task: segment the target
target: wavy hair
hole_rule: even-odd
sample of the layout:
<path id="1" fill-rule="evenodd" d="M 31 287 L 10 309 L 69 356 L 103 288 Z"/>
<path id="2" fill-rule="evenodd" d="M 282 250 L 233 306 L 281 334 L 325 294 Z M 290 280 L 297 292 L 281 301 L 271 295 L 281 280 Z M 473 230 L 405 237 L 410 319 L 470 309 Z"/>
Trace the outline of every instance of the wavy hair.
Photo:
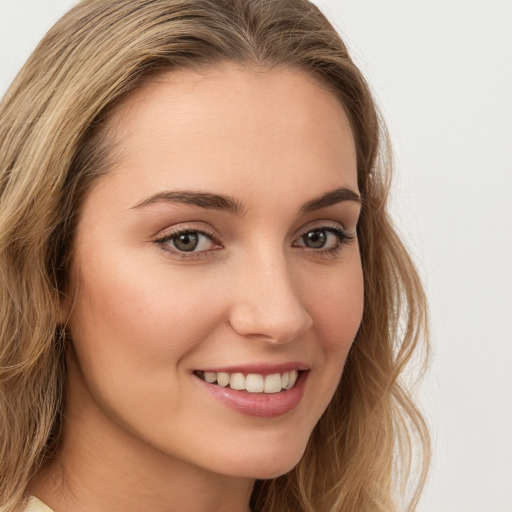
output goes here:
<path id="1" fill-rule="evenodd" d="M 351 59 L 341 38 L 317 7 L 306 0 L 82 0 L 53 26 L 22 69 L 0 104 L 0 511 L 11 512 L 23 506 L 29 481 L 45 461 L 53 457 L 60 440 L 66 376 L 65 349 L 58 314 L 78 214 L 84 197 L 98 176 L 109 171 L 108 121 L 115 107 L 128 93 L 143 86 L 163 71 L 235 62 L 267 69 L 282 66 L 299 68 L 328 87 L 342 104 L 350 120 L 356 143 L 358 180 L 363 203 L 358 230 L 365 288 L 363 320 L 334 398 L 314 430 L 302 460 L 291 472 L 275 479 L 257 482 L 251 499 L 255 512 L 390 512 L 402 508 L 413 511 L 426 476 L 429 454 L 428 430 L 399 375 L 417 350 L 427 356 L 426 301 L 419 277 L 390 220 L 387 205 L 391 169 L 389 143 L 367 83 Z"/>

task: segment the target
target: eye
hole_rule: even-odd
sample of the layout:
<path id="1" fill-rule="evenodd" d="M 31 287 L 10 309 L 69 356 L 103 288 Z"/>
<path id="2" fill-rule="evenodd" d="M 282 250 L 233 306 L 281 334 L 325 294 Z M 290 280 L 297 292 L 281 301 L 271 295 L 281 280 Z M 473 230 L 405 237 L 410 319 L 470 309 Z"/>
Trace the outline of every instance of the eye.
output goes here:
<path id="1" fill-rule="evenodd" d="M 162 246 L 163 249 L 172 253 L 177 253 L 184 256 L 188 253 L 200 253 L 220 248 L 220 245 L 214 240 L 212 235 L 199 230 L 185 229 L 176 230 L 164 235 L 163 237 L 157 240 L 157 243 Z"/>
<path id="2" fill-rule="evenodd" d="M 336 226 L 322 227 L 311 229 L 306 232 L 296 241 L 292 245 L 296 247 L 304 247 L 315 250 L 324 251 L 330 251 L 335 252 L 340 248 L 342 244 L 348 243 L 353 240 L 354 236 L 348 233 L 342 228 Z"/>
<path id="3" fill-rule="evenodd" d="M 301 236 L 305 246 L 315 249 L 319 249 L 323 248 L 327 244 L 329 240 L 329 235 L 334 238 L 333 234 L 324 229 L 318 229 L 307 232 L 305 235 Z"/>

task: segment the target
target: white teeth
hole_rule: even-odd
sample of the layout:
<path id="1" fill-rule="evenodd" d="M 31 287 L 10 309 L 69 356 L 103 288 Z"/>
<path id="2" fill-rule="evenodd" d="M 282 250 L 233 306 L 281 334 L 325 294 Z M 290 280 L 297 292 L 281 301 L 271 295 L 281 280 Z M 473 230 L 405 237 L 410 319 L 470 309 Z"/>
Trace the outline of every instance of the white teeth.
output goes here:
<path id="1" fill-rule="evenodd" d="M 219 386 L 224 387 L 228 386 L 230 383 L 230 374 L 221 372 L 219 372 L 216 379 Z"/>
<path id="2" fill-rule="evenodd" d="M 216 382 L 217 378 L 217 374 L 213 372 L 205 372 L 204 375 L 205 382 L 212 383 Z"/>
<path id="3" fill-rule="evenodd" d="M 248 392 L 255 393 L 260 393 L 264 391 L 264 379 L 262 375 L 256 374 L 248 374 L 246 378 L 245 388 Z"/>
<path id="4" fill-rule="evenodd" d="M 231 376 L 230 381 L 230 385 L 231 389 L 238 390 L 244 390 L 246 387 L 246 381 L 245 376 L 241 373 L 233 373 Z"/>
<path id="5" fill-rule="evenodd" d="M 293 370 L 289 372 L 289 379 L 288 383 L 286 387 L 287 390 L 291 388 L 295 383 L 298 377 L 298 373 L 297 370 Z"/>
<path id="6" fill-rule="evenodd" d="M 298 370 L 292 370 L 288 372 L 271 374 L 272 375 L 250 374 L 244 375 L 243 373 L 209 372 L 204 372 L 202 375 L 205 381 L 212 384 L 216 383 L 220 387 L 229 387 L 235 390 L 244 390 L 250 393 L 277 393 L 283 390 L 288 390 L 293 387 L 298 377 Z"/>
<path id="7" fill-rule="evenodd" d="M 281 391 L 282 387 L 282 381 L 281 376 L 278 372 L 278 374 L 267 375 L 265 378 L 264 387 L 264 393 L 276 393 Z"/>

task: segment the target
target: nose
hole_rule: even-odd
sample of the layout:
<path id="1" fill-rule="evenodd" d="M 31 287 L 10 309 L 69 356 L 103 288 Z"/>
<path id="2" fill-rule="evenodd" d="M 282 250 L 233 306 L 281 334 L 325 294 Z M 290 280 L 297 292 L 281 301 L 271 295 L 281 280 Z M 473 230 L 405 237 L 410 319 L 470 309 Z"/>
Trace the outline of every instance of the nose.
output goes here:
<path id="1" fill-rule="evenodd" d="M 236 284 L 237 292 L 235 293 L 229 317 L 231 327 L 239 336 L 263 340 L 269 343 L 276 344 L 289 343 L 311 328 L 313 322 L 312 318 L 305 307 L 284 258 L 267 258 L 257 261 L 251 260 L 246 266 Z"/>

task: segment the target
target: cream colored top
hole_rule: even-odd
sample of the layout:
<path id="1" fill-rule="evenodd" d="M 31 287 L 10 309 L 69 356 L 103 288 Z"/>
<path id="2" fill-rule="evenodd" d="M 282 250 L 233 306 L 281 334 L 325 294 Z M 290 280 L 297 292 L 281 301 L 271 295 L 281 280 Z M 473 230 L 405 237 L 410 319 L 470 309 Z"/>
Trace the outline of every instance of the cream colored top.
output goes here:
<path id="1" fill-rule="evenodd" d="M 38 499 L 34 497 L 30 497 L 27 503 L 27 505 L 24 511 L 25 512 L 52 512 L 54 511 L 50 508 L 48 506 Z"/>

